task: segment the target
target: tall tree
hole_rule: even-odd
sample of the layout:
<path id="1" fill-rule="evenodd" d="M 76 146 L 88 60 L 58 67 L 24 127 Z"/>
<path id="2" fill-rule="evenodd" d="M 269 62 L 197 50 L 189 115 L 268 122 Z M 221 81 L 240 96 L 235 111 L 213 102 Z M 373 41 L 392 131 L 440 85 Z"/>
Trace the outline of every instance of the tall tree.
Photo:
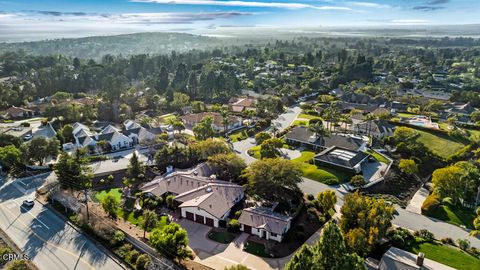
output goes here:
<path id="1" fill-rule="evenodd" d="M 221 153 L 213 156 L 208 157 L 208 164 L 214 171 L 218 177 L 218 178 L 223 180 L 235 182 L 239 182 L 242 171 L 246 168 L 246 164 L 243 159 L 234 153 L 225 154 Z"/>
<path id="2" fill-rule="evenodd" d="M 194 133 L 196 138 L 200 140 L 204 140 L 208 138 L 212 138 L 214 136 L 215 132 L 213 128 L 213 118 L 210 116 L 208 116 L 204 118 L 195 126 L 194 125 L 193 131 Z"/>
<path id="3" fill-rule="evenodd" d="M 318 142 L 325 137 L 329 136 L 329 131 L 324 127 L 322 122 L 321 121 L 317 122 L 313 125 L 308 128 L 315 134 L 315 148 L 319 147 L 318 146 Z"/>
<path id="4" fill-rule="evenodd" d="M 145 210 L 143 213 L 142 227 L 144 231 L 143 237 L 144 239 L 146 235 L 146 231 L 147 231 L 154 228 L 157 224 L 158 220 L 157 214 L 154 212 L 150 210 Z"/>
<path id="5" fill-rule="evenodd" d="M 170 258 L 179 260 L 186 258 L 190 256 L 190 252 L 187 247 L 189 242 L 187 232 L 176 223 L 171 223 L 160 228 L 156 228 L 152 230 L 149 237 L 149 241 L 152 247 L 154 247 L 156 250 Z"/>
<path id="6" fill-rule="evenodd" d="M 131 180 L 133 183 L 137 184 L 144 180 L 145 178 L 145 168 L 143 164 L 144 163 L 140 161 L 136 151 L 134 151 L 132 156 L 130 159 L 129 164 L 127 168 L 127 172 L 126 175 L 130 181 Z"/>
<path id="7" fill-rule="evenodd" d="M 248 187 L 250 192 L 264 199 L 282 202 L 286 202 L 287 198 L 283 195 L 288 191 L 299 192 L 298 184 L 302 181 L 301 176 L 301 172 L 297 164 L 289 160 L 278 158 L 273 159 L 266 159 L 258 160 L 250 165 L 245 171 L 244 175 L 248 181 Z"/>

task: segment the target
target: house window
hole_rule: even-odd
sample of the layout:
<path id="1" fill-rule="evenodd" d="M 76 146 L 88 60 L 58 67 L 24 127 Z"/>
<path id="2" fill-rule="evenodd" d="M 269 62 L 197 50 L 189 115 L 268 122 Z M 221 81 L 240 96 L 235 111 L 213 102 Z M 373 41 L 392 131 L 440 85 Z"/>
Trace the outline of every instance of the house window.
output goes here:
<path id="1" fill-rule="evenodd" d="M 277 237 L 277 234 L 273 233 L 271 233 L 269 234 L 273 237 Z"/>

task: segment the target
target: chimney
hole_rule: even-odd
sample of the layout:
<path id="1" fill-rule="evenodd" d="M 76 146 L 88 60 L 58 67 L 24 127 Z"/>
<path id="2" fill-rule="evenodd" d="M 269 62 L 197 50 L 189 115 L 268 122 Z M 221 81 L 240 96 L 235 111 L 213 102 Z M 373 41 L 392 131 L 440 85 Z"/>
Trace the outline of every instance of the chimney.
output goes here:
<path id="1" fill-rule="evenodd" d="M 423 267 L 425 255 L 425 254 L 421 252 L 419 253 L 418 253 L 416 262 L 417 266 L 422 267 Z"/>

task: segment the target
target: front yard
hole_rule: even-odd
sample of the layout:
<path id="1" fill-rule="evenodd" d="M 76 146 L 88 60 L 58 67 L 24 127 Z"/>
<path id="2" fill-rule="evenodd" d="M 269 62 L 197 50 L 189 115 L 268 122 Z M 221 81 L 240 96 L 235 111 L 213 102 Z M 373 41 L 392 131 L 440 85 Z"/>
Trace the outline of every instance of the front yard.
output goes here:
<path id="1" fill-rule="evenodd" d="M 455 268 L 461 270 L 476 270 L 480 269 L 480 258 L 471 255 L 455 247 L 444 245 L 440 243 L 436 242 L 429 242 L 418 239 L 404 249 L 415 254 L 422 252 L 424 253 L 426 258 L 433 260 L 438 262 Z"/>
<path id="2" fill-rule="evenodd" d="M 219 231 L 211 230 L 208 234 L 208 238 L 214 241 L 224 244 L 228 244 L 232 242 L 236 237 L 237 235 L 234 234 L 229 232 L 223 231 Z"/>
<path id="3" fill-rule="evenodd" d="M 247 242 L 244 247 L 244 251 L 260 257 L 268 258 L 272 258 L 272 256 L 266 252 L 265 247 L 265 245 L 257 242 L 251 241 L 247 241 Z"/>
<path id="4" fill-rule="evenodd" d="M 433 210 L 429 213 L 427 213 L 428 216 L 447 222 L 454 225 L 460 226 L 464 226 L 468 228 L 473 229 L 473 221 L 475 217 L 473 210 L 466 208 L 458 206 L 447 204 L 442 204 L 437 208 Z"/>

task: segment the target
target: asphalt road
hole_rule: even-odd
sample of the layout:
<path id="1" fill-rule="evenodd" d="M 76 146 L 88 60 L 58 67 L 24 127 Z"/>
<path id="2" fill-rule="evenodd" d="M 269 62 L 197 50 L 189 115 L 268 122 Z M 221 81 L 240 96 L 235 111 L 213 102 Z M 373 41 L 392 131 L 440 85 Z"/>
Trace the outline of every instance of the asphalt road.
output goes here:
<path id="1" fill-rule="evenodd" d="M 436 220 L 420 214 L 409 212 L 397 205 L 395 206 L 397 213 L 393 221 L 394 225 L 406 228 L 414 231 L 422 229 L 426 229 L 432 232 L 438 240 L 440 239 L 448 237 L 453 239 L 454 241 L 458 239 L 468 239 L 473 247 L 480 248 L 480 239 L 469 235 L 469 231 L 442 221 Z M 311 180 L 307 178 L 303 178 L 303 182 L 299 186 L 302 191 L 307 194 L 316 194 L 325 190 L 335 190 L 338 199 L 336 207 L 337 211 L 343 204 L 343 200 L 345 193 L 341 192 L 338 186 L 329 186 L 322 183 Z M 247 154 L 247 150 L 256 145 L 254 138 L 248 138 L 242 141 L 233 143 L 233 147 L 236 153 L 240 156 L 249 164 L 257 160 Z M 300 108 L 297 106 L 288 109 L 286 113 L 280 115 L 278 119 L 272 122 L 281 130 L 282 130 L 289 126 L 301 112 Z"/>
<path id="2" fill-rule="evenodd" d="M 41 270 L 63 270 L 67 269 L 88 270 L 98 269 L 119 270 L 123 268 L 107 255 L 103 247 L 99 247 L 87 237 L 70 226 L 65 221 L 52 211 L 37 201 L 34 206 L 30 208 L 22 206 L 23 199 L 34 197 L 35 188 L 41 186 L 47 175 L 41 177 L 22 179 L 1 183 L 0 192 L 0 227 L 34 263 Z"/>

